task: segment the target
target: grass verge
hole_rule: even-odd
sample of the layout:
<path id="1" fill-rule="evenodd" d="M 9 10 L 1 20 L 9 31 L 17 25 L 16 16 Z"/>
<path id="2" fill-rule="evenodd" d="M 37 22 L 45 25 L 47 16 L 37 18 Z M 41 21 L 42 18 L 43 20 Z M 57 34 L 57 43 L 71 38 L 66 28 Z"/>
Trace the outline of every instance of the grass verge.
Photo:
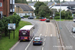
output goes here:
<path id="1" fill-rule="evenodd" d="M 60 21 L 60 19 L 55 19 L 56 21 Z M 61 21 L 64 21 L 66 19 L 61 19 Z"/>
<path id="2" fill-rule="evenodd" d="M 10 40 L 9 37 L 2 37 L 2 39 L 0 39 L 0 50 L 9 50 L 18 40 L 19 29 L 24 26 L 27 25 L 31 25 L 31 23 L 23 21 L 20 21 L 19 26 L 16 28 L 15 33 L 15 39 L 13 39 L 13 32 L 10 33 Z"/>

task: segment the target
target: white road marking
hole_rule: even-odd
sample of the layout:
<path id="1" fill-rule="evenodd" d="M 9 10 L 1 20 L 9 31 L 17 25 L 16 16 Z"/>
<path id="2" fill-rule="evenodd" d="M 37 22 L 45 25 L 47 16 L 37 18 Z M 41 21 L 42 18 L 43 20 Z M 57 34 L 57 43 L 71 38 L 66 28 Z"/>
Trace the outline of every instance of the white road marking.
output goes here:
<path id="1" fill-rule="evenodd" d="M 42 46 L 42 50 L 44 49 Z"/>
<path id="2" fill-rule="evenodd" d="M 72 36 L 74 39 L 75 37 L 73 35 L 70 31 L 68 27 L 66 25 L 66 27 Z"/>
<path id="3" fill-rule="evenodd" d="M 12 50 L 19 44 L 19 40 L 18 42 L 9 50 Z"/>
<path id="4" fill-rule="evenodd" d="M 46 25 L 47 26 L 47 30 L 45 36 L 45 38 L 43 44 L 42 50 L 44 50 L 44 47 L 47 35 L 48 30 L 48 26 Z"/>
<path id="5" fill-rule="evenodd" d="M 32 39 L 25 49 L 26 50 L 27 50 L 29 46 L 33 40 L 34 39 Z M 34 38 L 34 37 L 33 36 L 33 38 Z"/>
<path id="6" fill-rule="evenodd" d="M 41 33 L 40 36 L 42 35 Z"/>
<path id="7" fill-rule="evenodd" d="M 50 36 L 52 37 L 52 33 Z"/>

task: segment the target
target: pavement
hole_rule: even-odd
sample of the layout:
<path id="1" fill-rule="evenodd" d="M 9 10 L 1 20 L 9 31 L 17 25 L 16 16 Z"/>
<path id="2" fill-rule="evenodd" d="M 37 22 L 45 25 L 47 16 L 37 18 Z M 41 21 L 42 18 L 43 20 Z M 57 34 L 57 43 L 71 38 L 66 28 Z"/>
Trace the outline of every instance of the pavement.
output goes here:
<path id="1" fill-rule="evenodd" d="M 71 32 L 74 22 L 72 21 L 60 21 L 62 22 L 58 22 L 60 31 L 60 34 L 62 38 L 65 50 L 75 50 L 75 34 Z"/>
<path id="2" fill-rule="evenodd" d="M 27 21 L 32 23 L 32 24 L 36 26 L 34 30 L 35 37 L 36 36 L 41 36 L 43 39 L 43 45 L 39 46 L 34 46 L 32 41 L 33 39 L 29 42 L 20 42 L 11 50 L 61 50 L 60 47 L 57 46 L 60 46 L 60 42 L 58 41 L 58 37 L 56 27 L 52 22 L 47 22 L 49 23 L 45 22 L 36 20 L 22 19 L 23 21 Z"/>

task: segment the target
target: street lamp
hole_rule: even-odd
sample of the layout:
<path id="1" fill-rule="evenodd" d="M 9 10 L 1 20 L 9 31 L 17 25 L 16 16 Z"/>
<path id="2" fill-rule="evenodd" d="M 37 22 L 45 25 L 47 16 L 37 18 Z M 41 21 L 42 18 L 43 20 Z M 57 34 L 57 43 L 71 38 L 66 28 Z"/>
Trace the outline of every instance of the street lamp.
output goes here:
<path id="1" fill-rule="evenodd" d="M 60 29 L 62 29 L 61 26 L 61 0 L 60 3 Z"/>

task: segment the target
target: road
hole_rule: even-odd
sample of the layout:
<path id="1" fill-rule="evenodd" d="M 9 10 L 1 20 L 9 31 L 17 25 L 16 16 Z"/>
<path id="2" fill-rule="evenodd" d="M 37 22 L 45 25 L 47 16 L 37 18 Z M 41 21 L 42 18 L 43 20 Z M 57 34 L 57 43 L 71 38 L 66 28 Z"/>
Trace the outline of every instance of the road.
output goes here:
<path id="1" fill-rule="evenodd" d="M 35 20 L 21 19 L 24 21 L 28 21 L 35 25 L 36 26 L 34 32 L 36 37 L 37 36 L 41 36 L 43 39 L 43 45 L 39 46 L 33 46 L 33 40 L 32 42 L 33 38 L 30 42 L 20 42 L 17 44 L 18 45 L 14 47 L 13 50 L 62 50 L 58 47 L 56 46 L 60 46 L 60 41 L 59 43 L 58 38 L 57 31 L 55 25 L 51 22 L 49 22 L 49 23 L 36 20 Z"/>
<path id="2" fill-rule="evenodd" d="M 64 21 L 62 22 L 58 22 L 60 30 L 60 34 L 62 38 L 65 50 L 75 50 L 75 34 L 71 32 L 72 28 L 74 24 L 74 22 L 72 21 Z"/>

